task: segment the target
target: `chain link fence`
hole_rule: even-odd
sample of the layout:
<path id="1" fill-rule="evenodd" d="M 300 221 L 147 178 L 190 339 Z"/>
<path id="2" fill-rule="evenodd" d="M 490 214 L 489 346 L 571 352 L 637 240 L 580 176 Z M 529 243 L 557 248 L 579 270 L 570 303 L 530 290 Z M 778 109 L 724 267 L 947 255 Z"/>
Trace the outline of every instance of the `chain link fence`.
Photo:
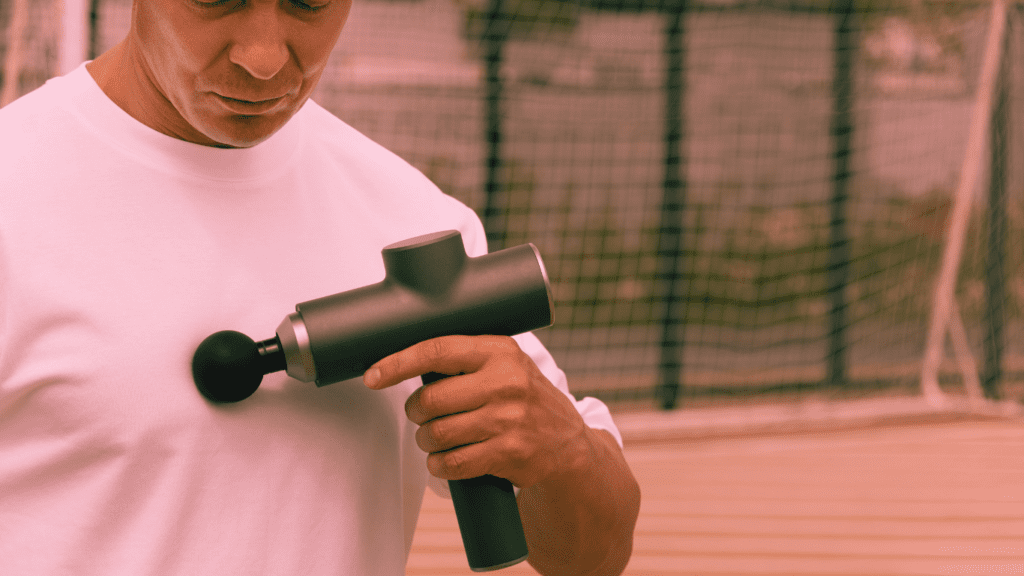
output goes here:
<path id="1" fill-rule="evenodd" d="M 760 403 L 811 394 L 828 399 L 916 392 L 950 205 L 965 155 L 991 4 L 966 2 L 755 2 L 483 0 L 358 0 L 313 99 L 408 161 L 483 217 L 492 249 L 533 241 L 547 261 L 557 305 L 555 326 L 538 333 L 569 376 L 575 394 L 601 397 L 618 409 Z M 979 182 L 956 295 L 990 397 L 1020 398 L 1024 352 L 1020 314 L 1024 300 L 1023 136 L 1024 37 L 1021 4 L 1012 3 L 983 182 Z M 53 2 L 32 2 L 31 55 L 18 80 L 21 93 L 53 75 Z M 129 26 L 130 0 L 96 1 L 94 47 L 100 52 L 122 39 Z M 951 363 L 941 379 L 951 389 L 962 383 Z M 0 5 L 0 24 L 11 21 L 10 1 Z"/>

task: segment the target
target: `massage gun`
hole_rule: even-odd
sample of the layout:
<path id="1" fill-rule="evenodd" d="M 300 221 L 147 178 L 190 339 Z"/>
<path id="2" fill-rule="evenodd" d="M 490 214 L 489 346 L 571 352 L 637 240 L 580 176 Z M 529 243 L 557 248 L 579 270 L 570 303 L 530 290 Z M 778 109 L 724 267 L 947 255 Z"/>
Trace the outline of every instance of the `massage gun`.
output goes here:
<path id="1" fill-rule="evenodd" d="M 253 395 L 265 374 L 282 370 L 295 379 L 322 386 L 360 376 L 376 361 L 424 340 L 445 335 L 515 335 L 551 325 L 554 317 L 550 286 L 539 252 L 531 243 L 472 258 L 467 255 L 459 231 L 445 231 L 421 236 L 386 246 L 382 252 L 386 275 L 382 282 L 298 304 L 277 328 L 275 337 L 258 342 L 236 331 L 220 331 L 206 338 L 197 349 L 192 362 L 193 377 L 200 392 L 214 402 L 236 402 Z M 474 571 L 497 570 L 526 559 L 527 548 L 513 489 L 510 481 L 492 476 L 448 482 L 470 567 Z M 446 376 L 434 373 L 422 375 L 426 385 Z"/>

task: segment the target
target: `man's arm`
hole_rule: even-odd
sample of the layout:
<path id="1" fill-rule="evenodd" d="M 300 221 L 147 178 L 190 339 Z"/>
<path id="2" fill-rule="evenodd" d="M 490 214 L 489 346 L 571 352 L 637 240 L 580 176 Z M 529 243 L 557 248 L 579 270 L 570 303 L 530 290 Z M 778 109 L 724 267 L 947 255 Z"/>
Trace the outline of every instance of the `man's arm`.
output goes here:
<path id="1" fill-rule="evenodd" d="M 630 470 L 614 437 L 606 431 L 587 428 L 586 438 L 579 449 L 581 454 L 576 465 L 567 468 L 564 474 L 520 491 L 518 502 L 530 554 L 527 561 L 544 576 L 569 575 L 617 576 L 623 572 L 631 556 L 634 530 L 640 507 L 640 489 Z"/>
<path id="2" fill-rule="evenodd" d="M 421 427 L 416 432 L 417 445 L 428 454 L 427 465 L 431 475 L 454 481 L 489 474 L 507 479 L 520 488 L 518 503 L 533 567 L 546 576 L 565 575 L 619 575 L 631 556 L 633 533 L 639 510 L 640 490 L 614 438 L 609 433 L 588 427 L 570 400 L 549 381 L 512 338 L 493 336 L 446 336 L 421 343 L 383 359 L 368 370 L 363 381 L 370 388 L 381 389 L 428 372 L 455 375 L 416 390 L 405 403 L 408 418 Z"/>

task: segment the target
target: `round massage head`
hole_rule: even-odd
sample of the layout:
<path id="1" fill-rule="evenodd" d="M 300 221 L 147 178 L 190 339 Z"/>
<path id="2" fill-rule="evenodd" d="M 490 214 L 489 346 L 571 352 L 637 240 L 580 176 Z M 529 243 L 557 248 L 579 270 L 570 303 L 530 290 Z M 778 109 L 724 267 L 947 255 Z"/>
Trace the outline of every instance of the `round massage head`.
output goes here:
<path id="1" fill-rule="evenodd" d="M 244 334 L 234 331 L 220 331 L 209 336 L 199 345 L 193 357 L 192 366 L 193 377 L 198 388 L 203 395 L 213 401 L 223 403 L 237 402 L 251 396 L 260 385 L 264 373 L 261 367 L 261 357 L 256 342 Z"/>

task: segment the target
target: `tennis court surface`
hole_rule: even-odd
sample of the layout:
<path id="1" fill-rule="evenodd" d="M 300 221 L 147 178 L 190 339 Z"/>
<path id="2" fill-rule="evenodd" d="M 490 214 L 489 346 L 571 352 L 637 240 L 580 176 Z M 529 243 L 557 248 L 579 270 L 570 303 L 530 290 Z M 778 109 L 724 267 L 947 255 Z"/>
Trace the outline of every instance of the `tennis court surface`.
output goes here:
<path id="1" fill-rule="evenodd" d="M 1024 574 L 1024 421 L 973 417 L 948 417 L 766 434 L 722 435 L 700 438 L 693 435 L 655 441 L 627 440 L 626 453 L 644 492 L 632 560 L 625 574 L 661 576 L 788 575 L 883 575 Z M 451 503 L 427 492 L 407 571 L 408 575 L 469 575 Z M 525 563 L 498 573 L 516 575 L 536 573 Z"/>

